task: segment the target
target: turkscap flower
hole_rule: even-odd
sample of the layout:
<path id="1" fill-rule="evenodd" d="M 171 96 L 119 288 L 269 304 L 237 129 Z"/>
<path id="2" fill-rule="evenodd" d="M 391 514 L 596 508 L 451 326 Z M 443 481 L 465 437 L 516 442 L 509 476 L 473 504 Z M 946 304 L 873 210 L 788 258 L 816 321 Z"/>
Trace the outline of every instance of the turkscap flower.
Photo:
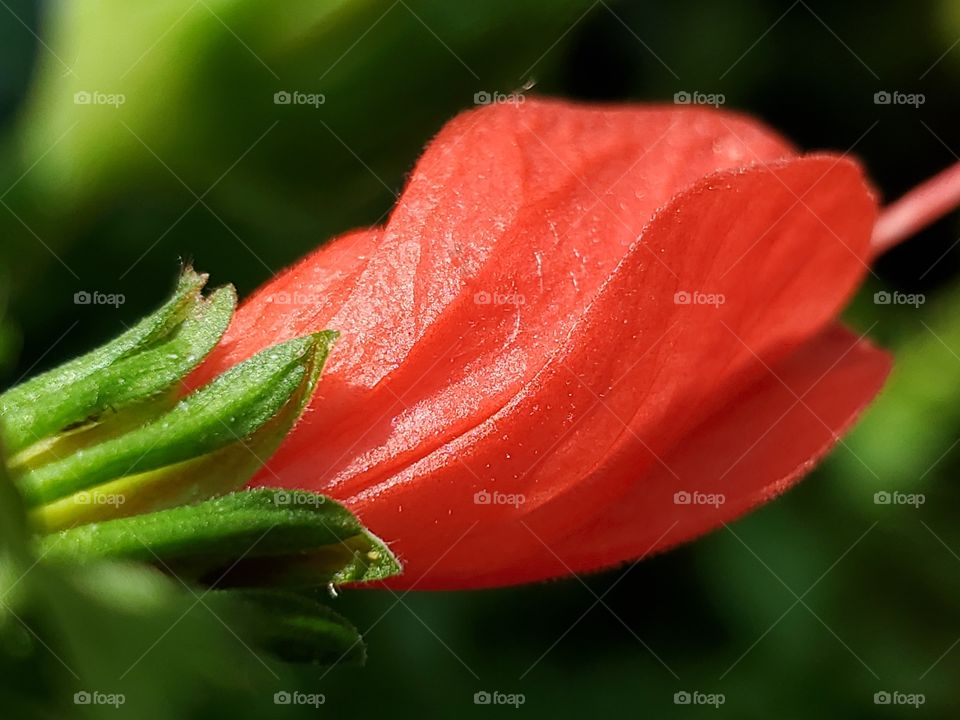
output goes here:
<path id="1" fill-rule="evenodd" d="M 843 154 L 801 154 L 782 137 L 749 117 L 700 107 L 594 106 L 530 99 L 466 112 L 448 124 L 424 152 L 386 225 L 341 235 L 266 284 L 241 307 L 221 344 L 193 378 L 196 384 L 280 341 L 329 327 L 341 333 L 307 413 L 252 484 L 316 490 L 342 502 L 398 554 L 406 572 L 388 583 L 395 587 L 456 588 L 504 585 L 597 569 L 642 557 L 701 535 L 782 493 L 815 466 L 880 389 L 891 365 L 889 356 L 837 322 L 838 314 L 859 286 L 874 255 L 911 223 L 888 218 L 881 237 L 874 234 L 878 205 L 858 163 Z"/>

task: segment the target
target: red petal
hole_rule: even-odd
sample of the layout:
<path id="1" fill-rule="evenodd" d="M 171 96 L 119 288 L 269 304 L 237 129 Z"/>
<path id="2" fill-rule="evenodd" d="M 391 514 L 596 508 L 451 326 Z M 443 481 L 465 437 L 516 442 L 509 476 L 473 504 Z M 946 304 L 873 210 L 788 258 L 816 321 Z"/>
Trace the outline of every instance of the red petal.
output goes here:
<path id="1" fill-rule="evenodd" d="M 434 453 L 353 496 L 344 496 L 375 531 L 395 543 L 413 578 L 435 558 L 436 548 L 448 548 L 474 523 L 498 527 L 495 537 L 465 538 L 431 570 L 430 577 L 443 585 L 443 578 L 494 571 L 505 563 L 524 565 L 518 546 L 524 532 L 521 518 L 551 538 L 593 517 L 647 472 L 695 426 L 763 372 L 756 359 L 773 364 L 830 321 L 862 278 L 875 208 L 856 167 L 844 159 L 819 157 L 788 161 L 710 176 L 679 196 L 656 217 L 539 375 L 495 415 Z M 727 295 L 720 308 L 674 304 L 674 293 L 680 288 Z M 476 505 L 473 494 L 482 490 L 526 495 L 524 507 Z M 664 262 L 649 259 L 651 250 Z"/>
<path id="2" fill-rule="evenodd" d="M 373 256 L 345 253 L 342 239 L 266 287 L 242 308 L 225 349 L 205 369 L 212 373 L 290 336 L 328 327 L 344 332 L 310 411 L 257 482 L 321 490 L 348 501 L 374 531 L 394 543 L 408 567 L 401 584 L 413 583 L 445 551 L 425 582 L 431 586 L 500 582 L 527 567 L 518 538 L 530 538 L 519 518 L 550 539 L 595 518 L 658 465 L 656 457 L 683 445 L 687 434 L 761 376 L 755 358 L 775 364 L 830 320 L 859 281 L 875 209 L 856 166 L 843 159 L 824 157 L 757 165 L 743 172 L 709 172 L 790 155 L 788 146 L 765 130 L 737 117 L 700 109 L 592 109 L 556 103 L 530 103 L 522 107 L 496 106 L 462 116 L 444 130 L 423 158 L 381 238 L 368 237 Z M 331 295 L 319 308 L 266 308 L 277 289 L 294 286 Z M 475 505 L 474 492 L 485 489 L 526 494 L 522 510 Z M 674 305 L 676 290 L 725 294 L 728 302 L 719 308 Z M 474 303 L 476 292 L 521 294 L 524 304 Z M 490 532 L 470 535 L 475 522 Z"/>
<path id="3" fill-rule="evenodd" d="M 271 472 L 260 475 L 260 482 L 323 489 L 338 496 L 360 491 L 482 422 L 506 404 L 539 370 L 657 209 L 680 189 L 713 170 L 790 154 L 789 146 L 769 131 L 738 116 L 696 108 L 589 109 L 555 102 L 528 102 L 521 106 L 497 105 L 463 115 L 448 125 L 423 156 L 374 253 L 356 276 L 348 275 L 335 287 L 337 298 L 317 308 L 266 308 L 268 298 L 292 285 L 321 295 L 331 288 L 313 284 L 313 273 L 330 263 L 342 239 L 265 288 L 242 308 L 228 336 L 227 349 L 207 364 L 208 374 L 242 360 L 266 345 L 327 326 L 344 333 L 329 361 L 319 394 L 306 417 L 271 462 Z M 477 292 L 523 295 L 523 311 L 510 304 L 479 306 L 474 301 Z"/>
<path id="4" fill-rule="evenodd" d="M 377 228 L 346 233 L 307 256 L 275 277 L 250 297 L 235 315 L 223 340 L 201 367 L 190 377 L 188 385 L 194 387 L 201 385 L 225 370 L 274 344 L 326 328 L 329 319 L 341 308 L 376 249 L 381 233 Z"/>
<path id="5" fill-rule="evenodd" d="M 810 471 L 851 425 L 882 386 L 892 364 L 889 355 L 835 324 L 765 373 L 764 377 L 686 436 L 674 451 L 664 456 L 665 466 L 655 465 L 601 516 L 565 535 L 545 537 L 531 526 L 526 544 L 534 549 L 525 563 L 511 562 L 485 578 L 470 574 L 442 577 L 431 575 L 422 586 L 456 587 L 512 584 L 606 567 L 655 553 L 708 532 L 783 493 Z M 718 506 L 675 503 L 677 491 L 723 494 L 726 502 Z M 398 579 L 397 587 L 416 579 L 410 573 Z"/>

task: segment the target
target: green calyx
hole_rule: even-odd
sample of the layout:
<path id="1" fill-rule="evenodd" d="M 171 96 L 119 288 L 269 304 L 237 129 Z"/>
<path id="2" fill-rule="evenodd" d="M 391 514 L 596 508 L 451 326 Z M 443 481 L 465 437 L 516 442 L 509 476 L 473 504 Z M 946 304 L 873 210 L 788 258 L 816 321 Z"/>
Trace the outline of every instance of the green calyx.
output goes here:
<path id="1" fill-rule="evenodd" d="M 159 309 L 107 345 L 19 385 L 0 395 L 0 418 L 2 422 L 2 439 L 14 465 L 19 453 L 59 434 L 73 426 L 95 424 L 107 413 L 119 413 L 131 407 L 177 391 L 176 383 L 201 362 L 219 341 L 226 329 L 236 306 L 236 295 L 232 288 L 222 288 L 206 298 L 200 295 L 207 278 L 188 267 L 182 273 L 173 297 Z"/>
<path id="2" fill-rule="evenodd" d="M 232 318 L 237 298 L 230 286 L 203 295 L 206 277 L 186 268 L 170 301 L 109 344 L 0 394 L 0 442 L 9 452 L 8 468 L 45 558 L 72 562 L 111 559 L 146 561 L 199 582 L 245 587 L 281 585 L 299 587 L 379 580 L 400 572 L 399 563 L 381 541 L 365 530 L 348 510 L 321 495 L 298 491 L 242 490 L 293 428 L 312 396 L 337 333 L 324 330 L 265 349 L 199 388 L 188 391 L 184 380 L 220 341 Z"/>
<path id="3" fill-rule="evenodd" d="M 399 564 L 386 546 L 368 531 L 342 506 L 322 496 L 306 492 L 261 488 L 145 515 L 80 526 L 48 535 L 40 540 L 41 554 L 52 561 L 72 563 L 79 559 L 100 559 L 157 562 L 180 577 L 224 587 L 266 585 L 299 587 L 381 580 L 399 572 Z M 312 567 L 308 578 L 298 571 L 303 560 Z"/>
<path id="4" fill-rule="evenodd" d="M 313 390 L 334 335 L 328 332 L 289 341 L 264 351 L 233 368 L 143 424 L 66 457 L 20 471 L 17 480 L 28 506 L 38 509 L 37 516 L 49 521 L 48 526 L 61 526 L 60 517 L 68 507 L 89 518 L 88 508 L 110 507 L 111 503 L 102 496 L 114 496 L 116 509 L 107 516 L 170 506 L 243 487 L 250 475 L 239 477 L 236 471 L 252 462 L 254 471 L 264 462 L 291 428 Z M 183 497 L 182 476 L 196 477 L 194 463 L 204 464 L 208 473 L 191 486 L 200 494 Z M 215 463 L 203 463 L 213 453 L 219 453 Z M 128 494 L 133 505 L 124 509 Z"/>

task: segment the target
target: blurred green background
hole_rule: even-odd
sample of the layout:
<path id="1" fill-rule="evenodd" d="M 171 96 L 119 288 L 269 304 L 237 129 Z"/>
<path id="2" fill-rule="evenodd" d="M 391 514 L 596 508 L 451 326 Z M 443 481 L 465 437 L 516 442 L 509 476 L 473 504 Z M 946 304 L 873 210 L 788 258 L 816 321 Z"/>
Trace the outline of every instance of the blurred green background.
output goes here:
<path id="1" fill-rule="evenodd" d="M 675 1 L 499 0 L 468 4 L 428 0 L 286 0 L 158 0 L 142 8 L 125 0 L 48 3 L 6 0 L 0 4 L 0 305 L 0 369 L 5 386 L 109 338 L 166 294 L 182 256 L 244 293 L 334 233 L 382 221 L 425 141 L 479 92 L 510 92 L 535 80 L 534 92 L 586 99 L 668 101 L 680 90 L 724 94 L 727 105 L 764 118 L 804 148 L 848 149 L 865 163 L 881 195 L 890 199 L 959 158 L 960 11 L 954 1 L 688 0 Z M 78 580 L 59 577 L 19 555 L 9 506 L 1 519 L 3 603 L 19 596 L 30 617 L 0 613 L 0 706 L 9 718 L 234 718 L 391 715 L 441 717 L 515 713 L 547 718 L 622 713 L 656 717 L 810 718 L 951 717 L 960 705 L 960 534 L 956 477 L 960 462 L 960 231 L 955 213 L 880 260 L 848 319 L 898 355 L 896 374 L 865 420 L 824 465 L 789 495 L 726 529 L 661 557 L 605 574 L 521 588 L 452 594 L 346 591 L 333 605 L 364 630 L 371 658 L 363 669 L 295 667 L 257 656 L 193 597 L 128 568 Z M 73 294 L 81 290 L 124 294 L 126 302 L 115 310 L 74 305 Z M 126 692 L 123 708 L 73 704 L 74 691 Z M 875 305 L 871 295 L 881 289 L 925 294 L 922 307 Z M 274 691 L 324 693 L 321 708 L 274 705 Z M 474 705 L 478 691 L 524 694 L 521 708 Z M 924 494 L 920 507 L 875 505 L 878 490 Z M 924 93 L 920 107 L 874 104 L 874 92 Z M 721 707 L 676 704 L 675 692 L 723 693 Z M 923 693 L 922 707 L 875 704 L 874 694 Z M 278 91 L 324 95 L 315 105 L 274 105 Z M 77 103 L 75 93 L 123 95 L 123 104 Z"/>

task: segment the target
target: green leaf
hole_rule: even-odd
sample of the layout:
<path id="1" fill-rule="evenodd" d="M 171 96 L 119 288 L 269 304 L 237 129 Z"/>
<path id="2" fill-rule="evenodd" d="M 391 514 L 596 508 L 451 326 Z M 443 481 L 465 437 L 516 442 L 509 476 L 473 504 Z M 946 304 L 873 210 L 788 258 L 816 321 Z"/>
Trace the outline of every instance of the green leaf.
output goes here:
<path id="1" fill-rule="evenodd" d="M 72 528 L 39 539 L 41 554 L 54 561 L 73 563 L 101 559 L 121 559 L 158 563 L 180 575 L 211 584 L 231 586 L 257 586 L 265 583 L 315 587 L 324 585 L 382 580 L 400 572 L 400 564 L 384 543 L 366 530 L 350 512 L 337 503 L 313 493 L 264 488 L 236 493 L 197 504 Z M 287 574 L 286 567 L 293 567 L 295 571 Z"/>
<path id="2" fill-rule="evenodd" d="M 309 336 L 295 339 L 263 351 L 229 370 L 182 400 L 170 411 L 125 434 L 77 452 L 68 457 L 20 474 L 17 482 L 28 504 L 32 506 L 53 501 L 118 478 L 123 478 L 182 463 L 246 440 L 278 414 L 292 400 L 297 415 L 311 393 L 328 352 L 337 334 L 332 332 L 322 332 Z M 98 488 L 103 492 L 118 493 L 117 488 Z M 122 486 L 130 490 L 137 488 L 135 482 Z"/>
<path id="3" fill-rule="evenodd" d="M 103 413 L 153 398 L 172 387 L 205 357 L 224 334 L 237 300 L 231 287 L 218 290 L 206 300 L 199 296 L 207 277 L 188 267 L 183 271 L 173 297 L 159 309 L 113 341 L 94 351 L 34 378 L 0 395 L 0 418 L 3 422 L 3 438 L 10 453 L 14 454 L 73 425 L 95 419 Z M 13 465 L 21 464 L 26 460 L 14 458 Z"/>

